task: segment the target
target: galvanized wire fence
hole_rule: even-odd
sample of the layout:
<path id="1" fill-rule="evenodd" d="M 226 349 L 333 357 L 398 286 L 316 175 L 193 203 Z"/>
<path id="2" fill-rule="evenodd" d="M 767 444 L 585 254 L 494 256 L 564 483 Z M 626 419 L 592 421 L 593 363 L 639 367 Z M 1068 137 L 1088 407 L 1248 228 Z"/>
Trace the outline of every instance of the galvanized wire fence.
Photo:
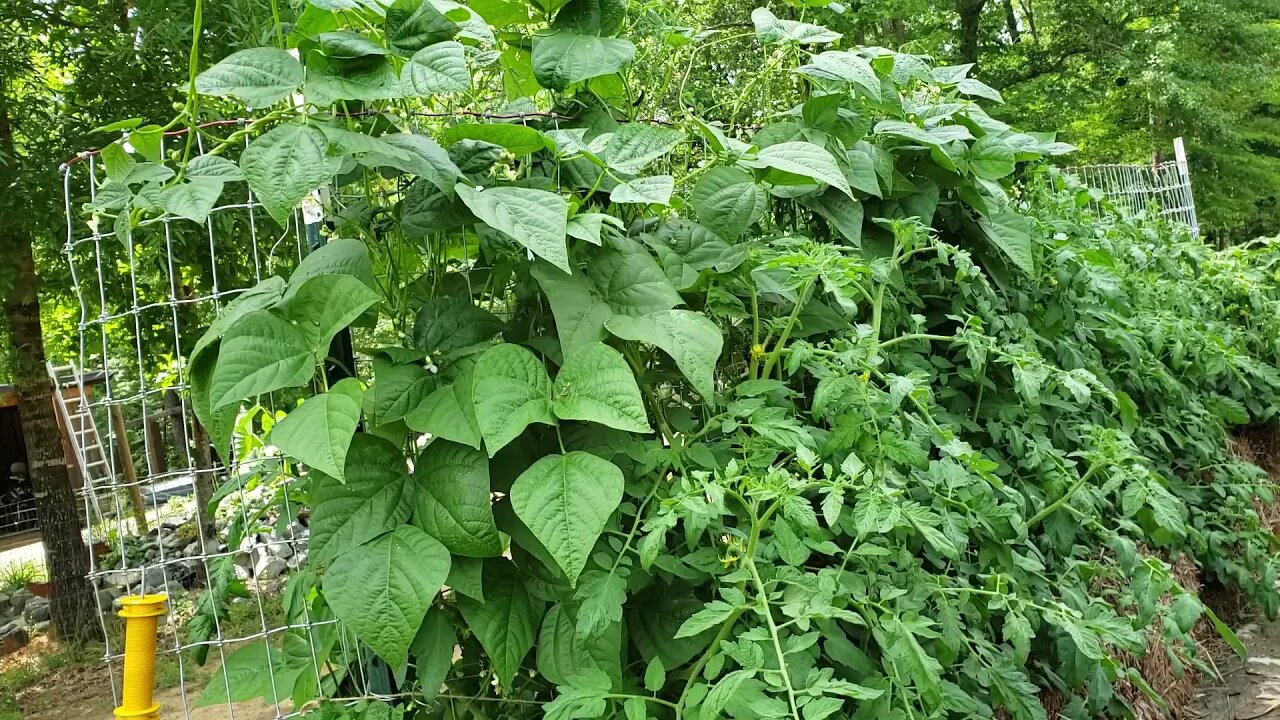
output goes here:
<path id="1" fill-rule="evenodd" d="M 198 704 L 211 704 L 200 718 L 244 716 L 244 684 L 263 679 L 240 676 L 222 666 L 231 653 L 258 643 L 267 666 L 277 665 L 286 632 L 309 642 L 314 631 L 337 623 L 331 619 L 312 621 L 305 603 L 287 618 L 280 607 L 285 581 L 306 562 L 307 514 L 279 486 L 293 482 L 262 444 L 253 442 L 255 418 L 271 420 L 283 398 L 267 397 L 241 414 L 236 443 L 228 457 L 218 457 L 191 409 L 184 360 L 211 321 L 240 293 L 273 274 L 287 276 L 309 249 L 300 211 L 284 232 L 266 215 L 244 183 L 230 184 L 204 225 L 165 214 L 128 229 L 84 208 L 99 199 L 104 183 L 102 163 L 95 153 L 85 153 L 62 167 L 67 222 L 65 251 L 80 309 L 77 378 L 88 368 L 104 376 L 95 393 L 80 387 L 80 409 L 96 419 L 109 472 L 105 478 L 86 477 L 83 492 L 92 557 L 91 576 L 102 620 L 114 697 L 120 702 L 123 646 L 113 601 L 123 595 L 168 592 L 172 609 L 161 629 L 158 661 L 175 669 L 179 702 L 162 709 L 163 718 L 191 718 Z M 210 613 L 211 632 L 192 633 L 189 621 L 216 578 L 225 575 L 231 562 L 237 590 L 220 599 L 231 611 Z M 291 690 L 263 667 L 267 684 L 261 695 L 278 719 L 302 714 L 289 700 Z M 362 651 L 345 632 L 336 633 L 344 655 L 359 658 Z M 323 670 L 312 646 L 312 671 L 319 687 Z M 202 661 L 218 669 L 212 674 L 196 667 Z M 199 135 L 193 150 L 203 152 L 204 135 Z M 199 507 L 216 487 L 216 501 Z M 144 508 L 131 507 L 140 497 Z"/>
<path id="2" fill-rule="evenodd" d="M 1119 211 L 1134 215 L 1154 213 L 1171 222 L 1185 226 L 1193 236 L 1199 236 L 1199 228 L 1187 158 L 1182 138 L 1174 141 L 1175 159 L 1171 162 L 1154 162 L 1150 165 L 1134 164 L 1102 164 L 1069 168 L 1071 172 Z"/>
<path id="3" fill-rule="evenodd" d="M 267 667 L 283 654 L 309 656 L 316 689 L 334 687 L 333 669 L 318 660 L 317 647 L 330 643 L 353 670 L 343 678 L 343 694 L 349 697 L 382 697 L 365 674 L 369 653 L 331 618 L 314 618 L 303 601 L 281 609 L 286 581 L 307 564 L 307 511 L 280 489 L 296 481 L 254 432 L 267 429 L 277 410 L 291 407 L 294 397 L 263 397 L 258 407 L 242 409 L 230 456 L 221 458 L 196 420 L 188 397 L 185 358 L 213 319 L 236 297 L 270 275 L 287 276 L 315 244 L 319 219 L 313 207 L 296 210 L 287 230 L 268 218 L 245 184 L 229 184 L 220 203 L 202 225 L 166 214 L 129 229 L 84 208 L 98 200 L 105 175 L 98 155 L 84 153 L 62 167 L 67 221 L 65 252 L 80 305 L 79 348 L 73 375 L 101 371 L 101 383 L 92 391 L 79 387 L 80 402 L 99 428 L 108 471 L 104 478 L 86 477 L 83 494 L 93 556 L 91 575 L 107 641 L 105 654 L 117 702 L 120 696 L 123 649 L 113 604 L 123 594 L 169 592 L 172 606 L 160 643 L 161 662 L 174 666 L 179 702 L 162 710 L 162 717 L 191 719 L 198 704 L 214 703 L 199 718 L 245 716 L 243 684 L 259 682 L 260 695 L 278 720 L 302 714 L 275 671 L 253 679 L 224 664 L 229 654 L 257 645 Z M 1179 141 L 1176 162 L 1157 165 L 1102 165 L 1074 168 L 1071 172 L 1121 212 L 1139 214 L 1153 211 L 1199 232 L 1185 157 Z M 213 627 L 203 634 L 192 632 L 190 620 L 200 602 L 231 602 L 234 612 L 211 614 Z M 231 564 L 244 591 L 217 598 L 209 594 Z M 399 198 L 393 189 L 377 200 L 390 205 Z M 193 151 L 203 153 L 206 134 L 196 136 Z M 245 121 L 218 123 L 233 132 Z M 217 670 L 199 669 L 202 660 Z"/>

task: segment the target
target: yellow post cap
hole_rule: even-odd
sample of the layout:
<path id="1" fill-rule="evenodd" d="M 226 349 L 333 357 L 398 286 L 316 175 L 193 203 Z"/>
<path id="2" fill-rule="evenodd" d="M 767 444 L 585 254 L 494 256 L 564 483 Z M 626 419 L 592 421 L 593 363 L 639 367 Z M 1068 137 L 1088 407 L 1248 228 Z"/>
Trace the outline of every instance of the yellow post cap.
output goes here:
<path id="1" fill-rule="evenodd" d="M 142 710 L 127 710 L 123 707 L 117 708 L 113 711 L 114 717 L 130 720 L 159 720 L 159 716 L 160 704 L 155 704 L 150 707 Z"/>
<path id="2" fill-rule="evenodd" d="M 167 610 L 165 605 L 168 599 L 168 594 L 161 593 L 137 596 L 128 596 L 118 599 L 121 606 L 119 616 L 125 618 L 139 618 L 160 616 L 165 614 Z"/>

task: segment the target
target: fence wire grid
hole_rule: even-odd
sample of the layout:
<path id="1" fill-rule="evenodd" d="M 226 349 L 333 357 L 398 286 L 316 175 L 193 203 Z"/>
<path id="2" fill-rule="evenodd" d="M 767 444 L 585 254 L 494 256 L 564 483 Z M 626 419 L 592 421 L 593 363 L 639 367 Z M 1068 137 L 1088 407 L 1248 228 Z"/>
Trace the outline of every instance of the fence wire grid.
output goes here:
<path id="1" fill-rule="evenodd" d="M 316 631 L 336 632 L 336 650 L 355 661 L 347 681 L 359 690 L 352 698 L 385 698 L 363 673 L 368 652 L 334 619 L 313 619 L 304 606 L 292 624 L 279 610 L 283 584 L 291 572 L 306 566 L 306 511 L 282 492 L 283 506 L 275 515 L 260 516 L 266 484 L 292 482 L 269 454 L 233 448 L 229 458 L 213 458 L 187 398 L 186 356 L 208 326 L 236 296 L 273 274 L 286 277 L 310 249 L 302 210 L 282 233 L 243 183 L 230 183 L 204 225 L 165 214 L 123 234 L 94 220 L 82 207 L 99 196 L 103 164 L 95 151 L 82 153 L 62 166 L 66 219 L 65 255 L 80 308 L 77 357 L 72 365 L 84 413 L 93 416 L 106 458 L 106 474 L 97 478 L 86 476 L 82 491 L 92 561 L 90 575 L 102 619 L 113 698 L 120 704 L 124 648 L 113 602 L 122 594 L 169 592 L 172 610 L 162 625 L 158 653 L 176 664 L 179 704 L 162 708 L 162 718 L 192 720 L 202 695 L 220 700 L 201 710 L 200 719 L 247 717 L 237 685 L 247 680 L 227 672 L 224 662 L 233 652 L 259 642 L 270 664 L 283 652 L 279 640 L 290 631 L 308 641 L 316 687 L 324 689 L 329 671 L 318 658 Z M 1153 210 L 1199 234 L 1185 154 L 1178 140 L 1176 161 L 1159 165 L 1113 164 L 1072 168 L 1068 171 L 1121 212 L 1140 214 Z M 248 590 L 232 623 L 215 615 L 214 632 L 206 639 L 192 638 L 185 624 L 217 563 L 231 559 Z M 219 513 L 246 526 L 246 540 L 231 548 L 221 526 L 209 537 L 199 530 L 193 488 L 204 477 L 219 489 Z M 263 695 L 276 720 L 299 717 L 307 708 L 295 706 L 274 673 L 268 672 Z M 292 406 L 292 400 L 277 393 L 259 400 L 267 415 Z M 140 489 L 149 533 L 141 532 L 139 513 L 129 506 Z M 81 381 L 85 373 L 101 373 L 101 380 L 89 388 Z M 204 652 L 215 672 L 197 668 L 196 657 Z M 246 125 L 244 120 L 213 123 L 230 131 Z M 205 137 L 197 134 L 193 151 L 203 154 Z M 137 465 L 131 476 L 122 469 L 125 464 Z M 168 144 L 183 133 L 169 133 Z"/>

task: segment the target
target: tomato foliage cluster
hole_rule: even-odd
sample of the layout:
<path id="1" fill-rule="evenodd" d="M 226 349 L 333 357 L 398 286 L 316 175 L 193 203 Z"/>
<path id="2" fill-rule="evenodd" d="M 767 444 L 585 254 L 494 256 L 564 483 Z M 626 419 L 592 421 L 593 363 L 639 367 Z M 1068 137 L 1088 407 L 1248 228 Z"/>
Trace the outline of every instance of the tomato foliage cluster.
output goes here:
<path id="1" fill-rule="evenodd" d="M 880 47 L 851 47 L 824 26 L 758 8 L 750 18 L 761 52 L 725 76 L 732 83 L 785 80 L 766 108 L 722 107 L 714 118 L 671 107 L 664 118 L 629 117 L 637 82 L 684 70 L 661 64 L 671 46 L 714 40 L 665 32 L 622 0 L 489 0 L 464 6 L 447 0 L 312 0 L 275 46 L 237 52 L 195 78 L 193 89 L 259 109 L 250 126 L 175 170 L 107 149 L 108 182 L 91 210 L 116 217 L 117 230 L 159 211 L 203 222 L 227 185 L 245 182 L 278 223 L 319 186 L 334 186 L 329 239 L 287 278 L 269 277 L 228 305 L 187 359 L 193 404 L 223 458 L 256 397 L 293 388 L 306 399 L 268 429 L 297 495 L 313 512 L 309 563 L 287 589 L 288 630 L 228 658 L 238 683 L 211 682 L 206 703 L 280 692 L 321 717 L 508 718 L 1045 718 L 1047 697 L 1069 718 L 1125 717 L 1134 687 L 1163 703 L 1130 662 L 1145 652 L 1166 653 L 1179 669 L 1204 665 L 1188 633 L 1204 615 L 1233 643 L 1230 632 L 1171 576 L 1171 563 L 1187 556 L 1210 578 L 1276 610 L 1273 536 L 1257 509 L 1272 498 L 1269 478 L 1226 452 L 1229 425 L 1272 420 L 1280 397 L 1275 250 L 1268 244 L 1217 252 L 1153 217 L 1124 217 L 1043 159 L 1071 151 L 1049 135 L 1016 131 L 982 110 L 1000 94 L 959 67 Z M 331 383 L 322 371 L 333 337 L 353 325 L 369 371 Z M 197 619 L 208 634 L 227 592 L 217 582 Z M 314 703 L 355 693 L 382 699 L 357 705 Z"/>

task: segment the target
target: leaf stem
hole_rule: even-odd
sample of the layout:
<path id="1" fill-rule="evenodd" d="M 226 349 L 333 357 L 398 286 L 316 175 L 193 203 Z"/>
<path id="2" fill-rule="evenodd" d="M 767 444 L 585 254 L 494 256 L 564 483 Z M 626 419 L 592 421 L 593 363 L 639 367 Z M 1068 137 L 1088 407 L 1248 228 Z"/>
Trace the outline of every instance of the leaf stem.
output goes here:
<path id="1" fill-rule="evenodd" d="M 762 612 L 768 626 L 779 669 L 787 695 L 792 717 L 799 720 L 800 715 L 795 692 L 789 676 L 785 655 L 781 646 L 779 635 L 779 629 L 772 616 L 771 604 L 769 603 L 767 590 L 755 564 L 753 556 L 745 556 L 745 563 L 757 587 L 758 597 L 762 607 Z"/>
<path id="2" fill-rule="evenodd" d="M 1077 491 L 1086 484 L 1089 479 L 1101 468 L 1101 464 L 1095 464 L 1058 499 L 1043 509 L 1027 521 L 1026 526 L 1029 530 L 1047 517 L 1055 512 L 1068 502 Z"/>
<path id="3" fill-rule="evenodd" d="M 760 377 L 768 378 L 779 356 L 782 352 L 798 318 L 798 316 L 809 299 L 809 295 L 814 283 L 814 278 L 807 279 L 798 296 L 795 306 L 788 318 L 778 339 L 765 361 Z"/>

